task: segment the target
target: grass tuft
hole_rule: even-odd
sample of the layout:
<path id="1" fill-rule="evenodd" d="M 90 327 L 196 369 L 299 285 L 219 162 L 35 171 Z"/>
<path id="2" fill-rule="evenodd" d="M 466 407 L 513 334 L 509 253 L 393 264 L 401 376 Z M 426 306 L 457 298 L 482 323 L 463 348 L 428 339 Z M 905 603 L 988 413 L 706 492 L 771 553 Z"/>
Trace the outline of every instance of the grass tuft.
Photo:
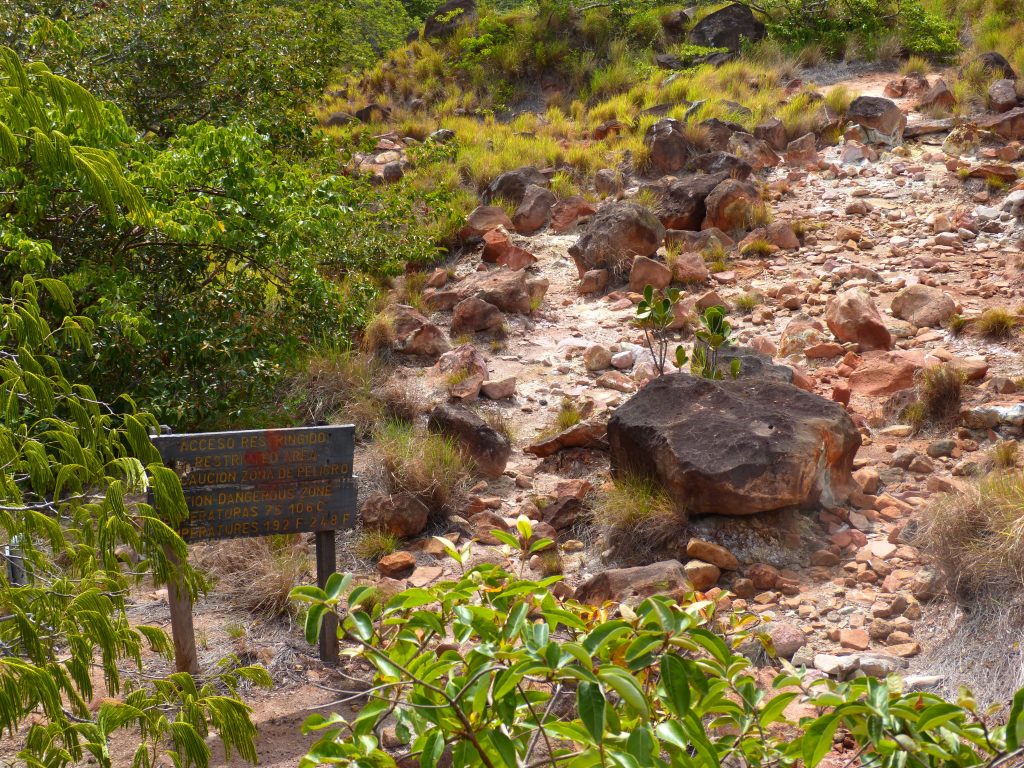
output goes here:
<path id="1" fill-rule="evenodd" d="M 925 416 L 935 422 L 949 421 L 958 415 L 963 393 L 963 388 L 966 378 L 963 372 L 951 364 L 947 363 L 923 369 L 919 386 L 920 401 L 924 408 Z"/>
<path id="2" fill-rule="evenodd" d="M 353 553 L 360 559 L 372 562 L 376 562 L 397 550 L 399 545 L 399 538 L 389 531 L 373 528 L 366 528 L 360 532 L 353 549 Z"/>
<path id="3" fill-rule="evenodd" d="M 984 311 L 976 322 L 976 328 L 984 338 L 1004 340 L 1013 336 L 1019 321 L 1017 316 L 1005 308 L 991 308 Z"/>
<path id="4" fill-rule="evenodd" d="M 462 454 L 453 440 L 424 430 L 408 423 L 389 421 L 376 431 L 376 447 L 379 452 L 387 486 L 391 493 L 405 492 L 412 495 L 427 506 L 432 515 L 443 515 L 451 512 L 472 472 L 473 466 Z"/>
<path id="5" fill-rule="evenodd" d="M 939 563 L 955 593 L 962 595 L 980 594 L 995 587 L 1008 589 L 1024 587 L 1024 473 L 1017 471 L 994 472 L 962 492 L 938 497 L 917 519 L 914 543 Z"/>
<path id="6" fill-rule="evenodd" d="M 678 509 L 657 482 L 649 478 L 626 475 L 616 479 L 610 489 L 598 495 L 593 508 L 593 521 L 602 536 L 618 557 L 628 562 L 648 562 L 656 552 L 663 549 L 679 536 L 686 521 L 686 515 Z"/>
<path id="7" fill-rule="evenodd" d="M 919 75 L 922 76 L 927 75 L 931 68 L 931 66 L 927 59 L 920 56 L 912 55 L 900 66 L 900 73 L 905 76 Z"/>

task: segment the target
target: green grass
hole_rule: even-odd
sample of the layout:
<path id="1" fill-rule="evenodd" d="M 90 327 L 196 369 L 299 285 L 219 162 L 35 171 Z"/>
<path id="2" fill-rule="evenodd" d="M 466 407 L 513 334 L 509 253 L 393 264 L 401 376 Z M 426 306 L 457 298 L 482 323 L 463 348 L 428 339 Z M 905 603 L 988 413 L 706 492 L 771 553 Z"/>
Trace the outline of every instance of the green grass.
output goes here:
<path id="1" fill-rule="evenodd" d="M 366 528 L 360 532 L 354 544 L 353 551 L 356 556 L 362 560 L 376 562 L 397 550 L 399 546 L 399 540 L 397 536 L 389 531 L 372 528 Z"/>
<path id="2" fill-rule="evenodd" d="M 918 75 L 925 76 L 931 69 L 931 65 L 928 60 L 920 56 L 912 55 L 901 65 L 900 70 L 901 74 L 905 76 Z"/>
<path id="3" fill-rule="evenodd" d="M 615 479 L 611 488 L 598 494 L 594 502 L 592 512 L 594 525 L 619 558 L 631 562 L 653 561 L 655 552 L 663 549 L 677 538 L 686 521 L 685 512 L 678 509 L 658 483 L 653 479 L 631 475 L 623 475 Z"/>
<path id="4" fill-rule="evenodd" d="M 772 243 L 764 238 L 755 238 L 743 246 L 741 253 L 744 257 L 763 259 L 772 255 L 776 250 Z"/>
<path id="5" fill-rule="evenodd" d="M 750 314 L 761 303 L 761 299 L 760 295 L 754 292 L 748 292 L 735 297 L 732 302 L 735 309 L 742 314 Z"/>
<path id="6" fill-rule="evenodd" d="M 580 423 L 582 419 L 582 413 L 574 402 L 568 398 L 563 398 L 555 417 L 555 426 L 558 431 L 564 431 Z"/>

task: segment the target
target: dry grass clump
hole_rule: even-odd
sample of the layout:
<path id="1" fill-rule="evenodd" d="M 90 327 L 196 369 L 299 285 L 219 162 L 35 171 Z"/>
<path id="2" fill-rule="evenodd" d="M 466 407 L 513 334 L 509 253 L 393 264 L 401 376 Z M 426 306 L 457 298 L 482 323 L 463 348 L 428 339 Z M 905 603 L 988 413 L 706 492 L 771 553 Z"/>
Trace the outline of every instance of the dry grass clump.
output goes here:
<path id="1" fill-rule="evenodd" d="M 772 243 L 763 237 L 758 237 L 745 244 L 741 251 L 742 255 L 749 258 L 764 259 L 772 255 L 776 250 Z"/>
<path id="2" fill-rule="evenodd" d="M 305 580 L 312 567 L 310 554 L 300 535 L 276 535 L 267 537 L 235 539 L 190 546 L 190 559 L 193 565 L 216 580 L 216 591 L 227 596 L 231 604 L 242 608 L 254 614 L 275 617 L 287 614 L 292 608 L 289 596 L 292 588 Z"/>
<path id="3" fill-rule="evenodd" d="M 391 347 L 395 337 L 395 327 L 394 318 L 386 312 L 380 312 L 373 317 L 364 328 L 361 338 L 361 347 L 365 352 L 374 354 Z"/>
<path id="4" fill-rule="evenodd" d="M 946 421 L 958 415 L 963 393 L 963 386 L 967 378 L 961 370 L 947 363 L 924 369 L 919 385 L 919 395 L 926 417 L 937 422 Z"/>
<path id="5" fill-rule="evenodd" d="M 990 339 L 1007 339 L 1013 336 L 1019 321 L 1016 315 L 1004 308 L 991 308 L 984 311 L 975 324 L 977 331 L 984 337 Z"/>
<path id="6" fill-rule="evenodd" d="M 404 493 L 412 496 L 426 505 L 432 515 L 443 515 L 451 512 L 460 498 L 473 471 L 472 463 L 464 457 L 452 439 L 425 430 L 410 423 L 398 421 L 387 421 L 375 432 L 375 445 L 380 457 L 386 484 L 390 493 Z"/>
<path id="7" fill-rule="evenodd" d="M 288 407 L 297 412 L 303 423 L 315 425 L 329 423 L 341 417 L 347 422 L 355 423 L 359 435 L 366 435 L 378 419 L 379 411 L 373 395 L 373 389 L 380 376 L 380 364 L 373 356 L 356 351 L 345 350 L 315 354 L 308 358 L 301 367 L 289 376 L 282 387 L 281 398 Z"/>
<path id="8" fill-rule="evenodd" d="M 941 568 L 954 592 L 961 597 L 968 597 L 994 589 L 1012 590 L 1024 588 L 1024 473 L 1017 471 L 1002 471 L 993 473 L 959 493 L 939 496 L 918 518 L 913 543 L 933 558 Z"/>
<path id="9" fill-rule="evenodd" d="M 597 495 L 592 512 L 593 522 L 598 531 L 612 549 L 614 557 L 625 562 L 649 562 L 654 554 L 662 550 L 679 537 L 686 522 L 686 515 L 678 509 L 662 488 L 654 479 L 632 475 L 623 475 L 615 479 L 611 488 Z"/>
<path id="10" fill-rule="evenodd" d="M 773 220 L 773 215 L 770 207 L 765 202 L 757 202 L 750 205 L 747 210 L 746 217 L 746 227 L 750 230 L 768 226 Z"/>
<path id="11" fill-rule="evenodd" d="M 951 335 L 958 336 L 964 332 L 970 322 L 962 315 L 956 313 L 948 321 L 947 327 Z"/>
<path id="12" fill-rule="evenodd" d="M 1018 444 L 1016 440 L 1000 440 L 990 451 L 990 458 L 994 466 L 999 469 L 1013 468 L 1016 464 L 1018 449 Z"/>

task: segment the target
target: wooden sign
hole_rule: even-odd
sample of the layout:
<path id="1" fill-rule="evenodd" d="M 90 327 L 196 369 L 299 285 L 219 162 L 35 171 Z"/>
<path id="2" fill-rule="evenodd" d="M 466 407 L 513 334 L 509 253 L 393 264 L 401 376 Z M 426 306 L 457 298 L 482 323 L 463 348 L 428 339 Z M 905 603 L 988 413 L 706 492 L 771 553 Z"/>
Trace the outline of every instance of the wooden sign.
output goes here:
<path id="1" fill-rule="evenodd" d="M 337 426 L 164 435 L 151 438 L 166 465 L 178 471 L 190 515 L 179 527 L 179 533 L 186 542 L 307 532 L 316 532 L 317 580 L 322 589 L 336 568 L 335 531 L 354 526 L 357 514 L 357 478 L 353 475 L 354 426 Z M 192 604 L 187 593 L 172 583 L 168 588 L 177 669 L 195 674 L 198 670 L 192 621 Z M 338 655 L 336 615 L 327 613 L 320 636 L 320 659 L 336 662 Z"/>

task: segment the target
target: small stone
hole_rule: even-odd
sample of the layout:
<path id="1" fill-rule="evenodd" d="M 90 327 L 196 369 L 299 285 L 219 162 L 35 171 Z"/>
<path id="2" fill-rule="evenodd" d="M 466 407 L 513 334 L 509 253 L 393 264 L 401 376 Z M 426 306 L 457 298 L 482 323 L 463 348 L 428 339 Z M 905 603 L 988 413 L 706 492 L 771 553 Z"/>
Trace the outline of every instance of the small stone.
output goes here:
<path id="1" fill-rule="evenodd" d="M 870 647 L 870 639 L 868 634 L 865 630 L 859 629 L 842 629 L 839 635 L 839 643 L 843 648 L 861 651 Z"/>
<path id="2" fill-rule="evenodd" d="M 696 590 L 705 591 L 716 584 L 721 574 L 720 570 L 716 565 L 700 560 L 695 559 L 688 562 L 683 566 L 686 576 Z"/>
<path id="3" fill-rule="evenodd" d="M 728 549 L 720 545 L 698 539 L 692 537 L 687 544 L 686 553 L 690 557 L 710 563 L 723 570 L 735 571 L 739 569 L 739 561 Z"/>
<path id="4" fill-rule="evenodd" d="M 415 557 L 412 553 L 405 551 L 396 551 L 384 556 L 378 563 L 378 572 L 383 576 L 390 578 L 400 578 L 408 575 L 412 573 L 416 566 L 416 561 Z"/>
<path id="5" fill-rule="evenodd" d="M 599 344 L 591 344 L 584 352 L 583 357 L 585 365 L 588 371 L 597 371 L 606 369 L 611 366 L 612 355 L 608 348 Z"/>

